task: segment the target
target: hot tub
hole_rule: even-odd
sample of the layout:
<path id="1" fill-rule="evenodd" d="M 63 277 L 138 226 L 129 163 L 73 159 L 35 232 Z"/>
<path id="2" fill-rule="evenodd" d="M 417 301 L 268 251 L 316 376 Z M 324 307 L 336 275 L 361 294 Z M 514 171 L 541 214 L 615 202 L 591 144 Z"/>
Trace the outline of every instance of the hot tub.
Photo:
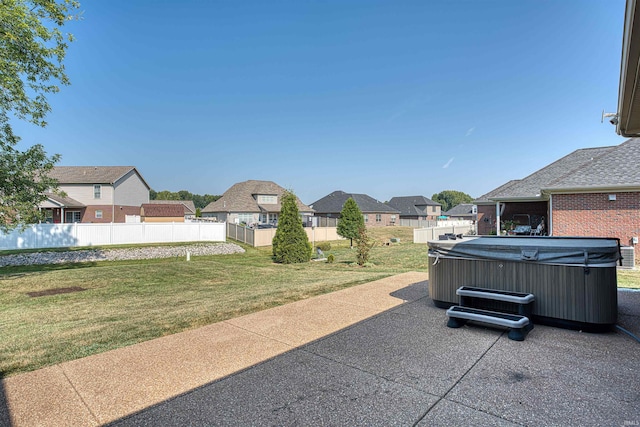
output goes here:
<path id="1" fill-rule="evenodd" d="M 616 266 L 621 258 L 619 240 L 610 238 L 484 236 L 428 242 L 430 264 L 429 269 L 429 294 L 437 307 L 446 308 L 458 303 L 456 291 L 461 285 L 534 294 L 535 298 L 533 309 L 533 322 L 587 330 L 606 330 L 617 322 L 617 287 Z"/>

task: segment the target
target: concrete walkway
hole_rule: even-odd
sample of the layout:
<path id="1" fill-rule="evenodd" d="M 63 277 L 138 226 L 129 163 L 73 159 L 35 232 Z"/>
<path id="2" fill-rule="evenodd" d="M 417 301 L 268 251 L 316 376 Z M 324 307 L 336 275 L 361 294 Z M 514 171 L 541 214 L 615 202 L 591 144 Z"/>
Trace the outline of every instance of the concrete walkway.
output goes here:
<path id="1" fill-rule="evenodd" d="M 6 404 L 0 420 L 15 426 L 71 426 L 111 424 L 115 426 L 298 425 L 498 425 L 503 426 L 526 425 L 640 425 L 640 344 L 622 332 L 591 334 L 537 325 L 522 343 L 508 340 L 504 330 L 471 325 L 458 329 L 447 329 L 445 311 L 434 306 L 428 295 L 425 273 L 407 273 L 194 330 L 8 378 L 3 383 Z M 619 323 L 636 336 L 640 335 L 640 292 L 619 291 Z"/>

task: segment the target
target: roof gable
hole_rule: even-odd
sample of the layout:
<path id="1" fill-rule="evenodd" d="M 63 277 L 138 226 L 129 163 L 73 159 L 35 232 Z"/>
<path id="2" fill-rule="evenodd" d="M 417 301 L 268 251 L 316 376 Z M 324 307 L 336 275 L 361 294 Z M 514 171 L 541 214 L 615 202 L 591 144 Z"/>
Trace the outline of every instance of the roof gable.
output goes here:
<path id="1" fill-rule="evenodd" d="M 279 212 L 281 209 L 281 199 L 286 190 L 282 187 L 271 181 L 248 180 L 243 182 L 237 183 L 232 186 L 217 200 L 206 206 L 202 211 L 204 213 L 227 212 L 245 212 L 249 213 L 272 212 Z M 266 204 L 260 205 L 257 200 L 257 195 L 277 195 L 277 204 Z M 312 208 L 304 204 L 296 196 L 297 205 L 300 212 L 313 212 Z"/>
<path id="2" fill-rule="evenodd" d="M 427 215 L 426 210 L 427 206 L 441 206 L 441 204 L 423 196 L 402 196 L 398 197 L 394 197 L 385 204 L 399 211 L 401 215 L 410 216 L 416 216 Z"/>
<path id="3" fill-rule="evenodd" d="M 113 185 L 132 171 L 136 173 L 143 183 L 149 188 L 149 186 L 134 166 L 55 166 L 49 174 L 50 177 L 56 179 L 61 184 L 104 184 Z"/>
<path id="4" fill-rule="evenodd" d="M 318 213 L 323 213 L 327 214 L 332 213 L 341 213 L 344 204 L 350 197 L 354 200 L 362 213 L 399 213 L 399 210 L 398 210 L 378 201 L 375 199 L 365 194 L 347 193 L 339 190 L 333 192 L 310 205 Z"/>

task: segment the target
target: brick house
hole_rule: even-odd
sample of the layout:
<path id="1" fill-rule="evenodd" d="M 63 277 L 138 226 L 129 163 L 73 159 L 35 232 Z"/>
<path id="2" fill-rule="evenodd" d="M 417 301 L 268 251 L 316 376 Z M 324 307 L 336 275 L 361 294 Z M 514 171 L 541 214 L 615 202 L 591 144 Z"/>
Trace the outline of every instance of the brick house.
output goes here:
<path id="1" fill-rule="evenodd" d="M 71 223 L 75 222 L 90 223 L 125 223 L 127 216 L 139 216 L 141 204 L 149 202 L 149 186 L 134 166 L 57 166 L 50 172 L 50 176 L 58 181 L 58 190 L 65 192 L 64 196 L 52 193 L 44 193 L 48 198 L 39 205 L 39 209 L 45 212 L 46 222 L 55 223 Z"/>
<path id="2" fill-rule="evenodd" d="M 398 196 L 390 199 L 386 204 L 391 207 L 401 212 L 399 215 L 401 219 L 426 220 L 436 220 L 441 214 L 441 209 L 442 205 L 424 196 Z"/>
<path id="3" fill-rule="evenodd" d="M 462 203 L 453 207 L 447 211 L 442 213 L 442 215 L 447 217 L 452 220 L 464 220 L 475 221 L 477 216 L 477 209 L 475 205 L 470 203 Z"/>
<path id="4" fill-rule="evenodd" d="M 622 245 L 631 245 L 640 234 L 640 138 L 632 138 L 616 146 L 579 149 L 522 179 L 509 182 L 474 201 L 478 206 L 478 234 L 496 233 L 498 222 L 515 220 L 521 224 L 528 218 L 530 227 L 534 228 L 542 222 L 548 235 L 557 236 L 576 236 L 615 237 L 620 239 Z"/>
<path id="5" fill-rule="evenodd" d="M 365 194 L 346 193 L 338 190 L 318 200 L 310 205 L 315 211 L 315 217 L 339 218 L 344 204 L 350 197 L 354 200 L 363 214 L 366 227 L 373 227 L 394 225 L 399 222 L 400 211 L 377 200 Z"/>

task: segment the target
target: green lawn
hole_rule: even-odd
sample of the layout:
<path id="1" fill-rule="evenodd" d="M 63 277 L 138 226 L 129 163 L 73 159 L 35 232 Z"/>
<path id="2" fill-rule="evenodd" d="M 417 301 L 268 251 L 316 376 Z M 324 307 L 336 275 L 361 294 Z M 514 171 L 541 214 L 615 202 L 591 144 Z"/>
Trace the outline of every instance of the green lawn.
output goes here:
<path id="1" fill-rule="evenodd" d="M 104 262 L 82 264 L 0 268 L 0 377 L 28 371 L 235 317 L 241 315 L 408 271 L 428 271 L 427 245 L 412 244 L 412 229 L 402 227 L 388 227 L 380 230 L 371 229 L 369 235 L 379 243 L 371 251 L 371 267 L 362 268 L 353 265 L 357 254 L 348 247 L 348 241 L 331 242 L 332 246 L 324 255 L 334 254 L 336 263 L 316 262 L 293 265 L 279 265 L 272 262 L 270 248 L 245 248 L 247 252 L 242 254 L 194 257 L 189 261 L 175 258 L 159 260 Z M 640 271 L 618 271 L 619 286 L 640 288 Z M 27 293 L 62 287 L 81 287 L 85 291 L 31 298 Z M 391 237 L 399 237 L 401 242 L 383 246 Z"/>
<path id="2" fill-rule="evenodd" d="M 336 263 L 316 262 L 294 265 L 281 265 L 272 263 L 270 248 L 255 249 L 247 247 L 244 254 L 192 257 L 191 261 L 176 259 L 88 263 L 84 264 L 0 268 L 0 375 L 6 376 L 97 353 L 235 317 L 244 314 L 329 292 L 407 271 L 427 271 L 427 246 L 412 244 L 408 230 L 394 229 L 393 236 L 401 235 L 401 243 L 388 246 L 378 245 L 372 249 L 371 261 L 375 266 L 364 268 L 353 266 L 356 251 L 349 249 L 347 241 L 332 242 L 332 248 L 324 254 L 334 254 Z M 81 287 L 85 291 L 31 298 L 27 293 L 65 287 Z M 372 233 L 382 239 L 389 238 Z"/>

